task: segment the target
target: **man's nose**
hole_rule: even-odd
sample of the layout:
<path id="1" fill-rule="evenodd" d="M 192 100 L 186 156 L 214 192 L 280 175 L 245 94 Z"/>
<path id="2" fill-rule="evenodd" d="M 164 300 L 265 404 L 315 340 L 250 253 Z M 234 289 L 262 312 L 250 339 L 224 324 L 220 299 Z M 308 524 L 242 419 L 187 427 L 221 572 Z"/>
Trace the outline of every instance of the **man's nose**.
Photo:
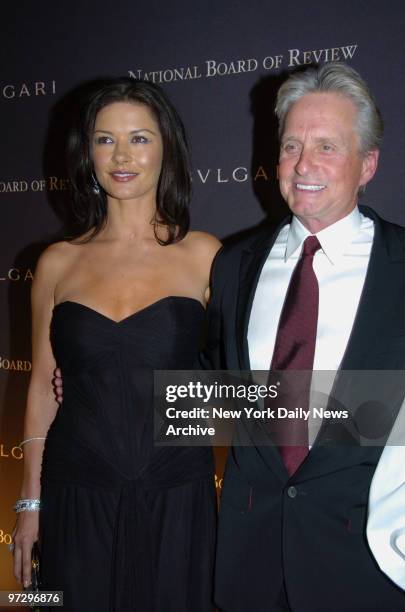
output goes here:
<path id="1" fill-rule="evenodd" d="M 296 173 L 303 176 L 309 173 L 313 165 L 313 159 L 310 151 L 304 147 L 303 147 L 297 160 L 295 167 Z"/>

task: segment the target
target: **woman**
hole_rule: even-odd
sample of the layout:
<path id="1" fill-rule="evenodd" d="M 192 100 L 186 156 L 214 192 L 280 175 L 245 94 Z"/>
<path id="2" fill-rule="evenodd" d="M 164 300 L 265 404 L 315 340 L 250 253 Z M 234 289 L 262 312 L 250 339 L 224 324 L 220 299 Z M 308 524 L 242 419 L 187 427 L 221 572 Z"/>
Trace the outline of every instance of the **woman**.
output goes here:
<path id="1" fill-rule="evenodd" d="M 153 447 L 153 369 L 192 369 L 196 364 L 211 264 L 220 243 L 210 235 L 189 231 L 188 203 L 190 195 L 189 160 L 183 127 L 178 115 L 159 88 L 149 83 L 126 78 L 108 80 L 90 96 L 68 148 L 74 210 L 80 228 L 75 239 L 50 245 L 39 260 L 32 291 L 33 327 L 33 367 L 25 419 L 24 472 L 21 499 L 42 501 L 20 502 L 14 541 L 15 576 L 26 584 L 30 582 L 30 555 L 33 542 L 40 536 L 42 559 L 42 589 L 64 591 L 64 609 L 76 612 L 93 610 L 159 612 L 202 612 L 211 609 L 211 583 L 215 514 L 212 453 L 207 449 Z M 57 363 L 63 371 L 64 399 L 58 410 L 51 381 Z"/>

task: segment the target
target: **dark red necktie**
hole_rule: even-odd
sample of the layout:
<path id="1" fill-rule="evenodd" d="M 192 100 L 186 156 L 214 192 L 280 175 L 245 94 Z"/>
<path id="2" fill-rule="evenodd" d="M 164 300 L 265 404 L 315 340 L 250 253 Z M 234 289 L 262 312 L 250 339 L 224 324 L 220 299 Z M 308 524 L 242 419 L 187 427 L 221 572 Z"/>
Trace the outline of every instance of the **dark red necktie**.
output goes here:
<path id="1" fill-rule="evenodd" d="M 301 406 L 305 408 L 309 402 L 310 379 L 314 361 L 315 347 L 318 317 L 319 293 L 318 281 L 313 269 L 313 257 L 321 246 L 316 236 L 308 236 L 304 242 L 302 255 L 295 268 L 291 278 L 280 318 L 270 371 L 299 370 L 309 371 L 308 375 L 304 372 L 302 378 L 298 375 L 286 377 L 287 383 L 285 389 L 281 383 L 279 401 L 284 401 L 291 405 L 291 401 L 295 402 L 299 401 Z M 303 419 L 289 419 L 285 418 L 277 420 L 276 427 L 276 442 L 279 441 L 279 449 L 288 472 L 290 476 L 296 471 L 309 452 L 308 445 L 308 422 Z"/>

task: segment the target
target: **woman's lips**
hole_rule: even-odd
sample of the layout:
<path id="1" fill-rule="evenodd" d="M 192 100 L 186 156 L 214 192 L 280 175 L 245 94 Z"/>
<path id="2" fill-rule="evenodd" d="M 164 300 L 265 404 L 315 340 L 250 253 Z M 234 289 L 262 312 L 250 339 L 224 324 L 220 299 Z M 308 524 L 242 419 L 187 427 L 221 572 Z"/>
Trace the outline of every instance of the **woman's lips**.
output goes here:
<path id="1" fill-rule="evenodd" d="M 111 176 L 115 181 L 120 182 L 128 182 L 134 179 L 138 176 L 138 173 L 126 172 L 117 172 L 119 171 L 110 173 Z"/>

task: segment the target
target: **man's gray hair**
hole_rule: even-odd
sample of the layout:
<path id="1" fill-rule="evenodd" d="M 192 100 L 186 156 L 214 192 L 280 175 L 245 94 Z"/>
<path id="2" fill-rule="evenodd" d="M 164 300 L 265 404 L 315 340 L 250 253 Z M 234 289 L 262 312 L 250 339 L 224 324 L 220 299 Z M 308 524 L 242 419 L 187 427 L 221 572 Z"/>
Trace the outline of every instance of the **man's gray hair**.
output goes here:
<path id="1" fill-rule="evenodd" d="M 309 68 L 305 71 L 292 74 L 279 89 L 275 108 L 275 112 L 279 122 L 279 137 L 283 135 L 286 117 L 292 105 L 305 95 L 311 93 L 338 93 L 352 100 L 358 111 L 357 120 L 357 131 L 360 141 L 361 153 L 365 154 L 369 151 L 379 149 L 382 141 L 384 127 L 382 118 L 373 95 L 365 82 L 353 68 L 343 63 L 337 62 L 330 62 L 318 67 Z"/>

